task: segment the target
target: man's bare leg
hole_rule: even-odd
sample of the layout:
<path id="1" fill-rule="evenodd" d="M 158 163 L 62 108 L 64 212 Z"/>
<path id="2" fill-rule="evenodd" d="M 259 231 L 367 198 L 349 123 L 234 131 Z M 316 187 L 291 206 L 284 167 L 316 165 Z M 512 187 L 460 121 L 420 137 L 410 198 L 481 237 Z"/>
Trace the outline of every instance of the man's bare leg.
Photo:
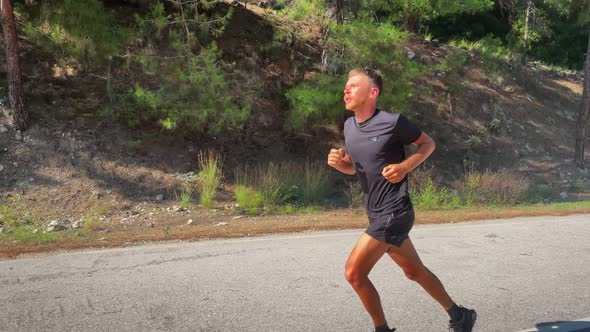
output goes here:
<path id="1" fill-rule="evenodd" d="M 390 246 L 384 242 L 376 240 L 365 233 L 363 233 L 351 253 L 346 263 L 345 274 L 346 278 L 358 295 L 366 310 L 371 317 L 375 326 L 384 326 L 386 322 L 379 295 L 377 291 L 368 277 L 368 275 L 376 263 L 384 254 L 388 250 Z"/>
<path id="2" fill-rule="evenodd" d="M 445 310 L 448 310 L 455 304 L 436 275 L 423 265 L 413 245 L 412 241 L 408 238 L 402 243 L 401 247 L 392 246 L 388 253 L 390 257 L 394 260 L 397 265 L 401 267 L 408 279 L 415 281 L 421 285 Z"/>

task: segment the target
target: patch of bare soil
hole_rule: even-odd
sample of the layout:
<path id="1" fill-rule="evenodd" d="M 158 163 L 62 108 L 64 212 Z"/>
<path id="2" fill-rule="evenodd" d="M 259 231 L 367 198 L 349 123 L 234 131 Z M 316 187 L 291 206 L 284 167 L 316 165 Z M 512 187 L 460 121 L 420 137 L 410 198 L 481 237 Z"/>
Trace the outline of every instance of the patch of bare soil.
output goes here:
<path id="1" fill-rule="evenodd" d="M 269 234 L 303 232 L 325 230 L 360 229 L 367 227 L 367 220 L 363 210 L 344 209 L 340 210 L 326 211 L 314 214 L 258 216 L 234 216 L 217 213 L 203 217 L 203 213 L 194 213 L 181 216 L 174 215 L 145 227 L 137 223 L 125 224 L 112 223 L 101 231 L 81 236 L 74 230 L 69 231 L 69 236 L 65 236 L 54 242 L 45 244 L 0 242 L 0 258 L 15 258 L 22 255 L 97 248 L 124 247 L 158 242 L 195 241 L 213 239 L 259 236 Z M 566 215 L 580 213 L 590 213 L 590 206 L 566 209 L 539 209 L 535 210 L 518 208 L 508 209 L 474 209 L 446 211 L 416 211 L 416 224 L 428 224 L 451 223 L 478 220 L 546 215 Z M 186 224 L 187 219 L 194 220 L 190 225 Z"/>

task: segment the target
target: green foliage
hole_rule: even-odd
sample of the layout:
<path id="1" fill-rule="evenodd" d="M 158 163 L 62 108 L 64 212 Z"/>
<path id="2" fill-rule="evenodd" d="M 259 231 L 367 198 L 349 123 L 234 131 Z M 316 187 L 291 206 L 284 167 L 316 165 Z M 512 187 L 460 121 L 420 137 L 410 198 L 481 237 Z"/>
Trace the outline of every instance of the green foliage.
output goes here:
<path id="1" fill-rule="evenodd" d="M 290 128 L 300 128 L 309 123 L 319 125 L 333 123 L 343 116 L 342 105 L 342 91 L 347 79 L 347 75 L 340 75 L 318 74 L 312 78 L 301 83 L 288 91 L 286 95 L 290 102 L 293 108 L 289 115 L 287 123 Z"/>
<path id="2" fill-rule="evenodd" d="M 84 63 L 100 62 L 105 61 L 108 57 L 118 54 L 131 35 L 129 29 L 119 24 L 113 12 L 105 8 L 102 1 L 97 0 L 65 0 L 61 1 L 54 1 L 32 2 L 31 6 L 40 8 L 29 9 L 29 13 L 35 13 L 25 25 L 24 30 L 25 35 L 39 45 L 61 56 L 71 56 Z"/>
<path id="3" fill-rule="evenodd" d="M 445 59 L 440 63 L 436 65 L 435 69 L 438 71 L 450 71 L 456 73 L 461 72 L 467 62 L 469 58 L 469 54 L 461 49 L 455 48 L 451 48 L 448 52 Z"/>
<path id="4" fill-rule="evenodd" d="M 236 187 L 236 188 L 234 193 L 240 209 L 244 209 L 248 214 L 255 214 L 259 211 L 257 210 L 262 207 L 264 203 L 264 198 L 262 193 L 250 190 L 244 185 L 240 185 Z"/>
<path id="5" fill-rule="evenodd" d="M 280 13 L 291 19 L 296 21 L 300 21 L 304 20 L 309 22 L 311 20 L 320 21 L 322 18 L 326 10 L 326 2 L 321 0 L 292 0 L 290 5 L 285 7 Z"/>
<path id="6" fill-rule="evenodd" d="M 13 207 L 6 205 L 0 205 L 0 227 L 4 229 L 0 235 L 0 239 L 4 240 L 15 241 L 19 243 L 46 243 L 56 241 L 57 235 L 39 230 L 40 226 L 35 224 L 29 214 L 19 214 Z"/>
<path id="7" fill-rule="evenodd" d="M 447 188 L 437 186 L 431 178 L 428 178 L 423 186 L 419 189 L 415 190 L 411 190 L 412 201 L 415 206 L 420 209 L 432 210 L 437 209 L 449 209 L 458 208 L 460 205 L 460 198 L 456 195 L 451 195 Z"/>
<path id="8" fill-rule="evenodd" d="M 407 59 L 405 52 L 395 45 L 406 38 L 407 34 L 388 24 L 378 24 L 363 21 L 330 26 L 333 32 L 329 37 L 328 57 L 332 71 L 328 73 L 318 74 L 294 87 L 287 92 L 287 96 L 291 103 L 292 108 L 288 122 L 288 126 L 292 128 L 300 128 L 310 123 L 319 124 L 336 123 L 343 115 L 342 93 L 347 77 L 348 70 L 357 67 L 370 66 L 380 70 L 384 78 L 384 87 L 379 98 L 379 104 L 386 109 L 394 109 L 401 112 L 408 106 L 408 101 L 414 90 L 413 81 L 420 75 L 420 69 L 416 63 Z"/>
<path id="9" fill-rule="evenodd" d="M 32 243 L 39 244 L 55 242 L 59 236 L 54 233 L 41 231 L 33 229 L 32 226 L 20 226 L 15 228 L 9 233 L 5 237 L 9 238 L 19 243 Z"/>
<path id="10" fill-rule="evenodd" d="M 235 178 L 239 188 L 241 188 L 239 194 L 236 190 L 236 197 L 241 208 L 244 206 L 240 201 L 238 196 L 249 192 L 255 198 L 252 198 L 257 208 L 260 202 L 266 209 L 273 209 L 278 206 L 297 204 L 302 205 L 319 204 L 328 199 L 329 189 L 326 165 L 320 162 L 308 162 L 302 165 L 291 162 L 273 163 L 264 166 L 248 167 L 236 171 Z M 251 203 L 246 205 L 247 206 L 253 207 Z M 260 198 L 255 196 L 260 194 Z"/>
<path id="11" fill-rule="evenodd" d="M 473 13 L 485 11 L 493 8 L 494 4 L 494 0 L 466 0 L 462 1 L 450 0 L 436 0 L 436 6 L 437 10 L 440 15 L 455 15 L 459 14 L 468 13 L 473 14 Z"/>
<path id="12" fill-rule="evenodd" d="M 210 8 L 218 1 L 202 2 L 201 1 L 171 1 L 175 9 L 167 13 L 162 3 L 155 3 L 145 17 L 136 16 L 135 20 L 144 44 L 133 60 L 142 66 L 149 78 L 142 77 L 122 95 L 121 102 L 115 113 L 132 127 L 143 125 L 157 125 L 166 133 L 177 133 L 183 135 L 216 135 L 222 132 L 229 132 L 241 128 L 250 115 L 250 105 L 238 106 L 231 98 L 230 88 L 223 71 L 225 64 L 220 60 L 221 52 L 214 41 L 206 47 L 200 45 L 212 36 L 220 35 L 232 14 L 232 9 L 223 15 L 216 13 L 207 16 L 199 10 Z M 148 85 L 144 83 L 153 79 L 154 83 Z"/>
<path id="13" fill-rule="evenodd" d="M 269 163 L 267 167 L 263 167 L 259 166 L 254 169 L 251 185 L 262 194 L 263 202 L 264 206 L 269 207 L 273 207 L 291 202 L 293 202 L 296 196 L 297 188 L 295 184 L 295 177 L 292 164 L 284 163 L 277 164 Z"/>
<path id="14" fill-rule="evenodd" d="M 19 218 L 16 212 L 12 207 L 5 205 L 0 205 L 0 226 L 9 227 L 13 227 L 18 225 L 19 223 Z"/>
<path id="15" fill-rule="evenodd" d="M 541 37 L 532 40 L 529 52 L 534 57 L 548 63 L 572 69 L 581 70 L 583 67 L 588 37 L 588 31 L 590 31 L 590 6 L 586 0 L 553 1 L 547 0 L 541 3 L 537 11 L 539 18 L 544 24 L 545 29 L 540 32 L 535 32 Z M 520 45 L 522 34 L 520 29 L 518 35 L 519 38 L 515 41 Z"/>
<path id="16" fill-rule="evenodd" d="M 192 191 L 189 189 L 183 189 L 180 194 L 179 199 L 179 203 L 181 208 L 186 209 L 190 208 L 192 201 Z"/>
<path id="17" fill-rule="evenodd" d="M 380 22 L 387 21 L 403 27 L 407 30 L 415 32 L 423 30 L 427 28 L 430 21 L 442 16 L 455 16 L 467 13 L 472 14 L 493 8 L 493 1 L 489 0 L 470 0 L 462 1 L 440 0 L 359 0 L 353 7 L 353 12 L 359 12 L 366 13 L 366 17 L 372 17 Z M 360 7 L 356 11 L 354 7 Z"/>
<path id="18" fill-rule="evenodd" d="M 302 214 L 309 214 L 318 213 L 321 209 L 315 206 L 308 206 L 302 207 L 294 205 L 289 204 L 284 206 L 276 207 L 272 212 L 276 214 L 282 215 L 295 214 L 295 213 Z"/>
<path id="19" fill-rule="evenodd" d="M 176 74 L 163 77 L 162 88 L 152 91 L 138 85 L 130 89 L 126 97 L 125 107 L 119 113 L 131 127 L 147 123 L 158 123 L 165 130 L 171 132 L 177 130 L 183 133 L 217 134 L 224 130 L 228 131 L 241 128 L 249 116 L 250 110 L 249 106 L 241 107 L 234 104 L 229 96 L 229 87 L 218 64 L 220 52 L 214 42 L 210 48 L 204 49 L 198 54 L 190 54 L 186 56 L 188 63 L 170 61 L 165 64 L 160 64 L 164 72 L 172 72 Z"/>
<path id="20" fill-rule="evenodd" d="M 449 43 L 453 46 L 460 47 L 468 50 L 475 51 L 480 55 L 483 65 L 483 67 L 489 81 L 496 84 L 502 84 L 506 68 L 506 63 L 512 59 L 512 52 L 500 39 L 491 36 L 487 36 L 480 40 L 473 42 L 468 41 L 464 39 L 452 41 Z"/>
<path id="21" fill-rule="evenodd" d="M 431 170 L 418 170 L 417 177 L 411 174 L 410 181 L 414 183 L 410 190 L 412 201 L 417 208 L 434 210 L 439 209 L 452 209 L 477 206 L 506 206 L 519 204 L 529 200 L 530 194 L 530 179 L 507 171 L 488 171 L 480 172 L 472 170 L 466 172 L 455 190 L 436 184 L 431 175 Z"/>
<path id="22" fill-rule="evenodd" d="M 466 141 L 464 142 L 472 148 L 477 148 L 481 143 L 481 138 L 478 136 L 474 135 L 470 135 Z"/>
<path id="23" fill-rule="evenodd" d="M 198 157 L 198 162 L 200 170 L 197 176 L 198 176 L 200 186 L 200 204 L 206 207 L 213 206 L 215 194 L 221 184 L 223 175 L 222 172 L 222 160 L 219 155 L 211 151 L 207 153 L 201 152 Z"/>

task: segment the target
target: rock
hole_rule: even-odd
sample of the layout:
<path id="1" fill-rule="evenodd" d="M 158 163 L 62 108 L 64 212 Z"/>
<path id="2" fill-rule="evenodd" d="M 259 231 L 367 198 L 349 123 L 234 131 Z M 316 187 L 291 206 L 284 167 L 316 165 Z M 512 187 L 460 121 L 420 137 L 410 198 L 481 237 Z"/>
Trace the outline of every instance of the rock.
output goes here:
<path id="1" fill-rule="evenodd" d="M 231 219 L 235 219 L 234 220 L 243 218 L 243 216 L 236 216 Z"/>
<path id="2" fill-rule="evenodd" d="M 189 219 L 186 224 L 189 225 L 193 224 L 193 220 L 191 219 Z"/>
<path id="3" fill-rule="evenodd" d="M 66 224 L 62 221 L 58 219 L 54 220 L 52 220 L 48 225 L 47 232 L 49 232 L 65 230 L 68 228 Z"/>
<path id="4" fill-rule="evenodd" d="M 1 235 L 4 231 L 4 227 L 0 227 L 0 233 Z"/>
<path id="5" fill-rule="evenodd" d="M 72 225 L 72 229 L 77 229 L 81 227 L 83 223 L 83 221 L 81 220 L 77 220 L 79 221 L 75 221 Z"/>
<path id="6" fill-rule="evenodd" d="M 212 226 L 214 227 L 225 226 L 229 224 L 226 222 L 219 222 L 216 224 Z"/>
<path id="7" fill-rule="evenodd" d="M 232 0 L 230 4 L 231 6 L 236 7 L 240 5 L 238 1 L 236 0 Z"/>
<path id="8" fill-rule="evenodd" d="M 39 232 L 39 229 L 37 228 L 33 230 L 33 233 L 36 234 Z"/>
<path id="9" fill-rule="evenodd" d="M 8 131 L 8 129 L 6 127 L 2 126 L 0 126 L 0 133 L 4 133 Z"/>
<path id="10" fill-rule="evenodd" d="M 437 39 L 432 39 L 431 42 L 435 47 L 439 45 L 439 40 Z"/>
<path id="11" fill-rule="evenodd" d="M 412 60 L 411 59 L 415 58 L 416 54 L 416 53 L 410 50 L 409 51 L 408 49 L 407 54 L 408 59 Z"/>
<path id="12" fill-rule="evenodd" d="M 4 166 L 0 165 L 0 173 L 4 168 Z"/>
<path id="13" fill-rule="evenodd" d="M 173 211 L 176 212 L 182 212 L 186 210 L 185 208 L 178 206 L 173 206 Z"/>
<path id="14" fill-rule="evenodd" d="M 567 199 L 568 197 L 568 193 L 566 192 L 562 192 L 561 191 L 560 196 L 562 199 L 563 200 Z"/>
<path id="15" fill-rule="evenodd" d="M 13 165 L 15 168 L 18 167 L 18 163 L 16 162 L 14 162 Z"/>
<path id="16" fill-rule="evenodd" d="M 15 140 L 21 142 L 23 141 L 23 135 L 21 130 L 17 130 L 15 136 Z"/>
<path id="17" fill-rule="evenodd" d="M 158 194 L 156 197 L 156 201 L 163 201 L 164 197 L 164 195 L 162 194 Z"/>

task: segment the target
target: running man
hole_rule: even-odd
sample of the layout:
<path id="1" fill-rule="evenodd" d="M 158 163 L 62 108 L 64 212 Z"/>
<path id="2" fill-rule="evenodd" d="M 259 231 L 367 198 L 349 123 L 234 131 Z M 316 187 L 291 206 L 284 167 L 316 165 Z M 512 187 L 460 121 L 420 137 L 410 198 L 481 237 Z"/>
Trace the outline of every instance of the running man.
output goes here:
<path id="1" fill-rule="evenodd" d="M 389 328 L 384 314 L 379 295 L 368 276 L 373 267 L 386 252 L 404 272 L 407 278 L 418 283 L 446 310 L 450 317 L 449 330 L 456 332 L 471 332 L 476 320 L 476 312 L 457 305 L 450 297 L 439 280 L 421 261 L 408 235 L 414 223 L 414 210 L 408 193 L 407 174 L 423 162 L 435 149 L 434 141 L 405 117 L 399 114 L 388 113 L 375 107 L 383 85 L 381 75 L 378 71 L 367 68 L 350 70 L 344 93 L 345 108 L 355 114 L 345 122 L 344 133 L 346 151 L 342 149 L 331 149 L 328 158 L 328 164 L 341 172 L 352 175 L 356 173 L 360 181 L 365 196 L 366 208 L 370 224 L 353 249 L 346 263 L 345 272 L 346 278 L 356 292 L 373 321 L 376 332 L 388 332 L 396 330 Z M 417 150 L 410 158 L 405 158 L 404 145 L 413 144 L 417 146 Z"/>

